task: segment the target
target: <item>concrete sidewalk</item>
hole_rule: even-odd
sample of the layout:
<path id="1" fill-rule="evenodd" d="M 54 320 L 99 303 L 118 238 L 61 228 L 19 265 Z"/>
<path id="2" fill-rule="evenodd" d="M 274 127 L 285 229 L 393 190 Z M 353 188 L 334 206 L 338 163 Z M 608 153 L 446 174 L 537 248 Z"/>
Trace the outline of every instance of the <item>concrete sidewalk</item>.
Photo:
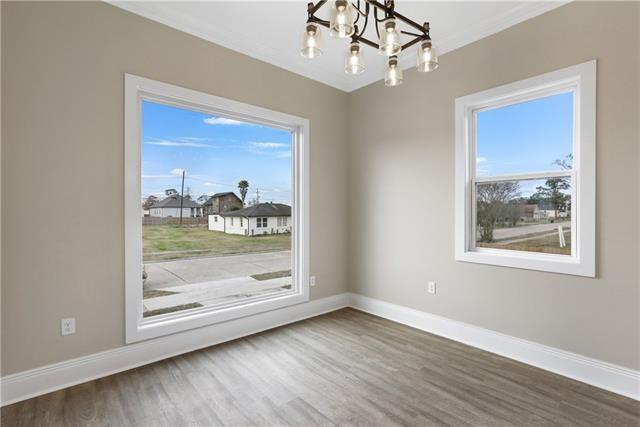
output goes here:
<path id="1" fill-rule="evenodd" d="M 260 295 L 285 291 L 290 289 L 292 278 L 288 277 L 259 281 L 249 277 L 240 277 L 227 279 L 173 287 L 171 291 L 177 294 L 147 299 L 143 300 L 144 310 L 153 310 L 193 303 L 198 303 L 204 306 L 215 305 L 230 301 L 236 301 Z"/>
<path id="2" fill-rule="evenodd" d="M 158 262 L 145 264 L 148 277 L 144 285 L 149 289 L 172 291 L 176 294 L 144 299 L 144 311 L 164 309 L 189 304 L 196 303 L 206 306 L 219 304 L 230 301 L 236 301 L 264 294 L 273 294 L 289 290 L 292 283 L 292 276 L 265 280 L 255 280 L 252 275 L 291 270 L 291 251 L 278 251 L 280 252 L 260 253 Z"/>
<path id="3" fill-rule="evenodd" d="M 493 236 L 495 240 L 510 239 L 516 239 L 528 234 L 551 232 L 557 232 L 558 225 L 562 225 L 565 230 L 571 228 L 571 221 L 562 221 L 553 223 L 524 225 L 515 227 L 503 228 L 498 228 L 494 229 Z M 478 238 L 480 235 L 478 231 Z"/>
<path id="4" fill-rule="evenodd" d="M 277 251 L 279 252 L 258 253 L 238 255 L 207 257 L 192 259 L 149 263 L 145 264 L 148 277 L 144 284 L 151 289 L 166 289 L 187 284 L 208 282 L 239 277 L 246 277 L 258 274 L 291 269 L 291 251 Z"/>

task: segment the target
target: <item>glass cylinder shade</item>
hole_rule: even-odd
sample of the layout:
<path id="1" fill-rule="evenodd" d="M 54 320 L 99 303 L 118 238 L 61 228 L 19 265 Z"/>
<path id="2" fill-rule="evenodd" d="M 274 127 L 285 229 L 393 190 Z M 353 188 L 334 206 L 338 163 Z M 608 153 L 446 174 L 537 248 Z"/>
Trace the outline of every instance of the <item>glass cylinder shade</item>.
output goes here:
<path id="1" fill-rule="evenodd" d="M 425 40 L 419 44 L 418 48 L 417 57 L 417 70 L 420 72 L 428 72 L 433 71 L 438 68 L 438 58 L 437 53 L 435 49 L 432 45 L 431 40 Z"/>
<path id="2" fill-rule="evenodd" d="M 354 26 L 353 11 L 349 2 L 345 0 L 333 0 L 332 2 L 330 14 L 330 34 L 332 37 L 345 38 L 350 37 L 354 32 Z"/>
<path id="3" fill-rule="evenodd" d="M 322 54 L 321 43 L 321 34 L 320 29 L 318 25 L 313 23 L 309 23 L 305 25 L 305 29 L 302 35 L 300 52 L 303 57 L 311 59 L 318 57 Z"/>
<path id="4" fill-rule="evenodd" d="M 380 34 L 379 47 L 379 53 L 384 55 L 389 56 L 397 55 L 401 50 L 400 34 L 397 28 L 395 20 L 391 19 L 385 22 L 384 27 Z"/>
<path id="5" fill-rule="evenodd" d="M 385 68 L 385 85 L 391 87 L 400 85 L 403 81 L 403 76 L 402 69 L 398 65 L 398 61 L 396 56 L 389 57 L 389 59 Z"/>
<path id="6" fill-rule="evenodd" d="M 356 75 L 364 72 L 363 54 L 361 50 L 361 46 L 355 42 L 350 45 L 346 54 L 345 61 L 345 71 L 347 74 Z"/>

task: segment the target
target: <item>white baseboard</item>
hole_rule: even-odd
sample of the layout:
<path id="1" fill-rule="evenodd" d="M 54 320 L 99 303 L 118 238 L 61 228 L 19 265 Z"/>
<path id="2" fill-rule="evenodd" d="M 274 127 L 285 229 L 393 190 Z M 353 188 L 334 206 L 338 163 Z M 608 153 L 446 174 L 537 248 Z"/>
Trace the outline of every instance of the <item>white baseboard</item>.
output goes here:
<path id="1" fill-rule="evenodd" d="M 356 309 L 475 347 L 573 379 L 622 395 L 635 399 L 640 401 L 640 372 L 584 356 L 510 336 L 468 324 L 413 309 L 356 294 L 350 294 L 349 305 Z"/>
<path id="2" fill-rule="evenodd" d="M 349 306 L 349 297 L 347 293 L 336 295 L 288 307 L 184 332 L 148 340 L 54 364 L 2 377 L 1 381 L 1 390 L 2 406 L 99 378 L 198 349 L 231 340 Z"/>
<path id="3" fill-rule="evenodd" d="M 343 293 L 325 298 L 227 322 L 145 341 L 10 375 L 0 379 L 2 406 L 164 359 L 294 322 L 349 306 L 359 310 L 463 343 L 531 365 L 619 394 L 640 400 L 640 372 L 576 354 L 524 340 L 453 320 L 356 294 Z"/>

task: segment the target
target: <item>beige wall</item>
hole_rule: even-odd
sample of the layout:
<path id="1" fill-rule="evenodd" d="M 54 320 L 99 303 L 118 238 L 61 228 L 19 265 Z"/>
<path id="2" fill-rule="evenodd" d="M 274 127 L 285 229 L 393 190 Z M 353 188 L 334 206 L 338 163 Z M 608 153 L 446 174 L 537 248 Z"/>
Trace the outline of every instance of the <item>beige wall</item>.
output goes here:
<path id="1" fill-rule="evenodd" d="M 350 238 L 349 251 L 351 291 L 592 357 L 631 368 L 639 369 L 639 197 L 639 57 L 639 3 L 608 3 L 583 2 L 568 5 L 442 56 L 440 71 L 424 76 L 413 70 L 406 72 L 404 86 L 390 90 L 377 83 L 350 94 Z M 464 263 L 454 261 L 454 98 L 593 59 L 598 59 L 597 116 L 597 279 Z M 413 232 L 398 233 L 389 223 L 404 221 L 407 211 L 417 216 Z M 437 280 L 437 296 L 426 294 L 426 281 Z M 392 205 L 385 203 L 390 193 L 403 202 Z"/>
<path id="2" fill-rule="evenodd" d="M 318 285 L 311 289 L 312 299 L 346 291 L 346 216 L 336 215 L 333 206 L 347 206 L 346 178 L 347 94 L 102 3 L 48 4 L 2 2 L 2 137 L 5 142 L 2 153 L 2 255 L 2 375 L 124 345 L 123 224 L 123 76 L 126 72 L 308 118 L 311 122 L 311 270 L 318 278 Z M 71 316 L 77 317 L 77 334 L 62 338 L 59 332 L 59 319 Z"/>
<path id="3" fill-rule="evenodd" d="M 55 4 L 3 3 L 2 8 L 2 248 L 2 375 L 124 345 L 123 228 L 123 72 L 128 72 L 311 119 L 312 272 L 319 277 L 312 298 L 331 295 L 349 290 L 593 357 L 638 369 L 639 253 L 639 135 L 640 5 L 584 3 L 569 5 L 443 56 L 441 70 L 425 76 L 408 70 L 403 87 L 388 90 L 379 82 L 349 95 L 102 3 Z M 598 279 L 592 279 L 454 262 L 453 246 L 453 105 L 456 97 L 596 58 L 598 62 Z M 74 316 L 78 319 L 78 334 L 63 338 L 59 334 L 59 318 Z M 413 226 L 399 234 L 391 224 L 404 224 L 408 213 L 415 218 Z M 426 294 L 426 280 L 438 281 L 438 295 Z M 335 212 L 334 205 L 349 211 L 349 221 Z M 75 209 L 46 209 L 52 206 L 71 206 Z"/>

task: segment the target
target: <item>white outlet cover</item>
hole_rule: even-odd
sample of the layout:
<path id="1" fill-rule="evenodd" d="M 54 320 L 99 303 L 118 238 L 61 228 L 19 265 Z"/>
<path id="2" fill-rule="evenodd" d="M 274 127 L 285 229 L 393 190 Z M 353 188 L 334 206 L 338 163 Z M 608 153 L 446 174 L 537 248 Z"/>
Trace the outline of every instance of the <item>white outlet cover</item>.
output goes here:
<path id="1" fill-rule="evenodd" d="M 428 284 L 428 293 L 433 294 L 437 293 L 436 292 L 436 283 L 433 281 L 429 281 Z"/>
<path id="2" fill-rule="evenodd" d="M 316 276 L 311 276 L 310 279 L 309 283 L 311 287 L 315 286 L 316 284 Z"/>
<path id="3" fill-rule="evenodd" d="M 68 335 L 75 334 L 76 330 L 76 322 L 75 318 L 67 318 L 61 320 L 61 335 L 66 336 L 64 335 Z"/>

